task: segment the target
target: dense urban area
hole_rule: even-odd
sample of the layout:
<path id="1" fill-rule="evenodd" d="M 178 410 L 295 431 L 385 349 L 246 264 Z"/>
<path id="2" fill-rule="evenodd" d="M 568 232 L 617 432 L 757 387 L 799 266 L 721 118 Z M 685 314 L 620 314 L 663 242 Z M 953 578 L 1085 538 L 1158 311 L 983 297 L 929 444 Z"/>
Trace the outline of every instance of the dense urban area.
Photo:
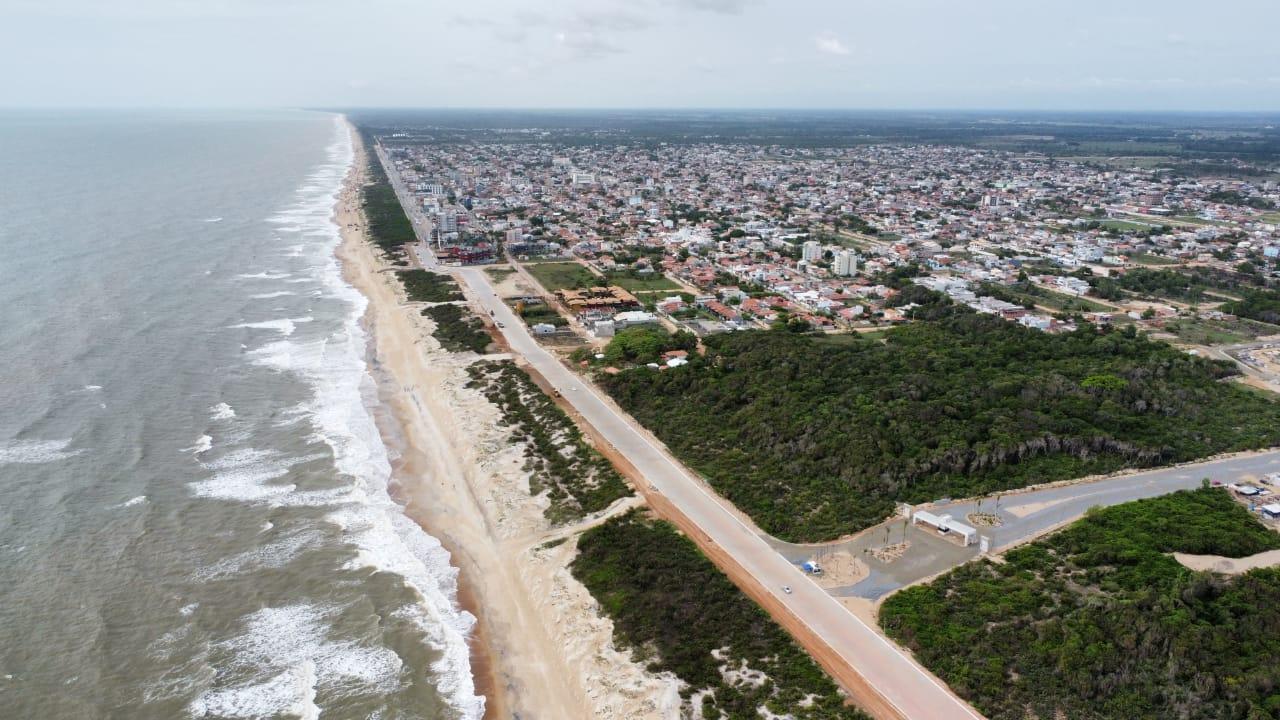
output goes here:
<path id="1" fill-rule="evenodd" d="M 550 521 L 580 520 L 631 494 L 610 463 L 626 450 L 603 452 L 573 424 L 591 422 L 572 390 L 529 373 L 503 316 L 621 411 L 737 510 L 795 567 L 794 584 L 813 583 L 855 615 L 862 612 L 975 710 L 990 718 L 1280 718 L 1280 671 L 1275 670 L 1280 506 L 1270 498 L 1280 475 L 1270 449 L 1280 438 L 1280 133 L 1268 119 L 1220 116 L 1161 118 L 725 116 L 385 113 L 355 119 L 390 173 L 375 166 L 363 199 L 372 232 L 445 349 L 482 354 L 513 349 L 514 359 L 478 360 L 470 377 L 506 415 L 513 441 L 526 443 L 531 491 L 548 497 Z M 615 638 L 656 671 L 676 674 L 689 717 L 855 717 L 833 684 L 793 642 L 665 520 L 635 509 L 578 534 L 573 571 L 615 623 Z M 448 273 L 473 266 L 484 286 L 453 282 Z M 662 490 L 634 472 L 628 478 L 650 501 Z M 739 663 L 761 673 L 757 681 L 724 674 Z M 1125 473 L 1206 460 L 1200 467 Z"/>

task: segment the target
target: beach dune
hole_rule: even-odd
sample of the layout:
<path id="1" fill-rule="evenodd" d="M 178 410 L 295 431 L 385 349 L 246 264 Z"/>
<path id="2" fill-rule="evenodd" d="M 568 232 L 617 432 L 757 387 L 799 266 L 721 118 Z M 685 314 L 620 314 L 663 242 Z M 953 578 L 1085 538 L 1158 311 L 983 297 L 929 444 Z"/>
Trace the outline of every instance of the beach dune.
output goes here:
<path id="1" fill-rule="evenodd" d="M 397 494 L 410 516 L 444 544 L 460 572 L 460 601 L 478 618 L 472 661 L 478 691 L 486 695 L 486 718 L 678 718 L 678 685 L 674 677 L 654 676 L 613 646 L 611 622 L 599 614 L 595 601 L 566 569 L 577 549 L 574 541 L 543 547 L 546 537 L 567 535 L 563 528 L 553 530 L 542 514 L 545 501 L 530 495 L 522 447 L 512 443 L 500 425 L 500 411 L 467 385 L 466 365 L 476 356 L 444 352 L 430 335 L 431 321 L 406 305 L 402 289 L 390 266 L 366 239 L 358 192 L 365 169 L 365 151 L 357 145 L 357 161 L 334 212 L 344 238 L 338 252 L 347 280 L 370 300 L 364 322 L 369 335 L 380 399 L 379 426 L 390 447 L 400 454 L 393 468 Z"/>

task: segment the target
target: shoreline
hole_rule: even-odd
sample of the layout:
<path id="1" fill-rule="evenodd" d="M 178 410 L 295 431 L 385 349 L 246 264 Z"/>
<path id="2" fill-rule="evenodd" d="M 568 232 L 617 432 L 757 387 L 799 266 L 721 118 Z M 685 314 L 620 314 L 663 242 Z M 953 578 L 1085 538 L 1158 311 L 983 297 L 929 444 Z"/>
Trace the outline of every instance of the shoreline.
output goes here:
<path id="1" fill-rule="evenodd" d="M 491 645 L 481 606 L 470 586 L 469 578 L 459 569 L 455 584 L 457 609 L 474 617 L 474 624 L 467 637 L 470 674 L 475 694 L 485 698 L 484 720 L 496 720 L 510 716 L 506 695 L 495 674 L 494 649 Z M 354 158 L 334 206 L 333 219 L 339 229 L 341 240 L 335 251 L 345 280 L 368 300 L 371 306 L 374 301 L 351 275 L 351 252 L 358 246 L 368 246 L 359 200 L 359 189 L 365 178 L 367 155 L 358 132 L 344 120 L 352 139 Z M 369 340 L 366 352 L 369 371 L 375 382 L 379 398 L 379 404 L 371 409 L 380 434 L 392 457 L 392 477 L 389 492 L 396 503 L 406 504 L 405 490 L 399 479 L 405 438 L 398 419 L 385 407 L 383 395 L 388 382 L 376 366 L 376 329 L 369 320 L 370 309 L 366 308 L 365 316 L 360 320 Z M 452 560 L 458 552 L 428 526 L 411 517 L 430 535 L 440 541 Z"/>
<path id="2" fill-rule="evenodd" d="M 457 605 L 476 619 L 468 635 L 474 693 L 485 698 L 484 718 L 545 718 L 590 717 L 611 720 L 678 718 L 679 698 L 676 679 L 652 674 L 613 644 L 613 627 L 589 593 L 567 569 L 576 551 L 576 534 L 594 518 L 555 527 L 542 515 L 548 499 L 530 493 L 528 472 L 524 468 L 525 445 L 512 441 L 499 409 L 469 384 L 466 368 L 478 355 L 443 351 L 431 333 L 435 325 L 409 305 L 391 265 L 365 236 L 358 192 L 369 162 L 378 162 L 348 122 L 355 144 L 355 162 L 334 210 L 343 239 L 336 252 L 346 281 L 369 300 L 362 323 L 369 337 L 368 364 L 377 387 L 377 426 L 393 455 L 392 492 L 408 517 L 441 543 L 457 573 Z M 542 543 L 553 534 L 572 538 L 549 551 Z"/>

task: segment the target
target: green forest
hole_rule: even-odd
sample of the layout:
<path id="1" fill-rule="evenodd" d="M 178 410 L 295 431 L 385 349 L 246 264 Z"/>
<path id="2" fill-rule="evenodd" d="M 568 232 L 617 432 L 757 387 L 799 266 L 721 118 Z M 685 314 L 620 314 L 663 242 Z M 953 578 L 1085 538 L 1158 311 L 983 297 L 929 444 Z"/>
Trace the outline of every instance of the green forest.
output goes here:
<path id="1" fill-rule="evenodd" d="M 468 367 L 471 387 L 480 389 L 503 412 L 505 423 L 511 430 L 511 441 L 526 443 L 526 470 L 530 472 L 530 491 L 536 495 L 546 490 L 550 504 L 543 515 L 554 523 L 567 522 L 604 509 L 616 500 L 632 495 L 631 490 L 610 462 L 588 444 L 571 418 L 544 393 L 524 371 L 509 362 L 479 362 Z"/>
<path id="2" fill-rule="evenodd" d="M 1156 270 L 1146 268 L 1136 268 L 1116 277 L 1084 276 L 1091 286 L 1091 293 L 1104 299 L 1117 300 L 1124 299 L 1126 290 L 1141 296 L 1152 296 L 1192 303 L 1224 299 L 1213 295 L 1214 289 L 1234 293 L 1256 293 L 1261 297 L 1278 297 L 1274 292 L 1255 289 L 1262 280 L 1257 276 L 1226 272 L 1219 269 L 1204 267 Z"/>
<path id="3" fill-rule="evenodd" d="M 865 720 L 865 714 L 846 704 L 841 693 L 819 666 L 761 609 L 737 588 L 687 539 L 668 524 L 632 511 L 583 533 L 578 542 L 579 553 L 570 567 L 575 577 L 585 585 L 613 621 L 616 641 L 656 672 L 672 672 L 687 685 L 681 692 L 687 703 L 695 692 L 712 691 L 700 700 L 703 719 L 754 720 L 762 716 L 756 710 L 763 705 L 776 715 L 802 720 Z M 768 677 L 760 684 L 726 681 L 719 667 L 739 668 L 743 665 Z"/>
<path id="4" fill-rule="evenodd" d="M 1071 718 L 1075 720 L 1258 720 L 1280 718 L 1280 568 L 1256 570 L 1235 578 L 1187 570 L 1167 553 L 1180 552 L 1238 557 L 1280 547 L 1280 535 L 1263 527 L 1223 490 L 1206 488 L 1094 510 L 1063 531 L 1007 553 L 1003 564 L 984 560 L 961 567 L 928 584 L 906 589 L 888 598 L 879 612 L 884 630 L 913 651 L 918 659 L 992 720 Z"/>
<path id="5" fill-rule="evenodd" d="M 1280 292 L 1269 290 L 1254 290 L 1245 293 L 1241 300 L 1224 303 L 1220 308 L 1224 312 L 1231 313 L 1238 316 L 1272 324 L 1280 324 Z"/>
<path id="6" fill-rule="evenodd" d="M 1230 364 L 1193 357 L 1127 329 L 1110 331 L 1087 325 L 1072 333 L 1051 335 L 935 301 L 916 311 L 925 320 L 890 330 L 881 341 L 857 338 L 837 345 L 778 330 L 708 336 L 705 357 L 691 356 L 689 365 L 660 372 L 641 367 L 599 379 L 615 399 L 724 495 L 772 535 L 791 541 L 821 541 L 864 529 L 891 514 L 896 500 L 917 503 L 945 496 L 973 496 L 1128 467 L 1152 466 L 1280 443 L 1280 404 L 1221 380 L 1236 373 Z"/>

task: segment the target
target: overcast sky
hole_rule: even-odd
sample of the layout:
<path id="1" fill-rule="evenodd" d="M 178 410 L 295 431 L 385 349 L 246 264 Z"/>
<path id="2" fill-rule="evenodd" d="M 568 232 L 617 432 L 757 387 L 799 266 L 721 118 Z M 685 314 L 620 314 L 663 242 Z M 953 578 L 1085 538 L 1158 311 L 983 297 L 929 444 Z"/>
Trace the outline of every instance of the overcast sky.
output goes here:
<path id="1" fill-rule="evenodd" d="M 560 0 L 0 0 L 0 106 L 738 107 L 1280 110 L 1280 0 Z"/>

